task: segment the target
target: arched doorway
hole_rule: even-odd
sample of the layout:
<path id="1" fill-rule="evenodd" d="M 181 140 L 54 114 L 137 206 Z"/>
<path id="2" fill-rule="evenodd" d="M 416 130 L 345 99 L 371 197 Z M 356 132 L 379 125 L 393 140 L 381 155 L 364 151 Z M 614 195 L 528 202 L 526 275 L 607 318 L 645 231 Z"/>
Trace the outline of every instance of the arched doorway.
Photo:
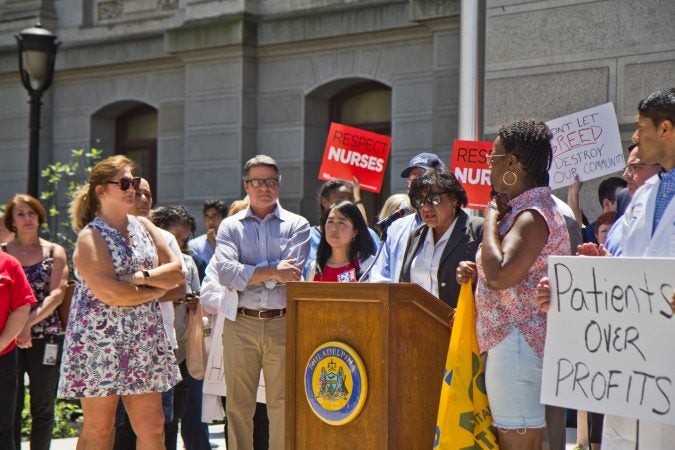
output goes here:
<path id="1" fill-rule="evenodd" d="M 157 197 L 157 152 L 158 118 L 157 109 L 147 104 L 136 101 L 121 101 L 107 106 L 97 111 L 92 117 L 91 133 L 93 146 L 101 147 L 108 154 L 123 154 L 133 160 L 138 166 L 138 174 L 147 179 L 149 183 L 154 196 Z"/>

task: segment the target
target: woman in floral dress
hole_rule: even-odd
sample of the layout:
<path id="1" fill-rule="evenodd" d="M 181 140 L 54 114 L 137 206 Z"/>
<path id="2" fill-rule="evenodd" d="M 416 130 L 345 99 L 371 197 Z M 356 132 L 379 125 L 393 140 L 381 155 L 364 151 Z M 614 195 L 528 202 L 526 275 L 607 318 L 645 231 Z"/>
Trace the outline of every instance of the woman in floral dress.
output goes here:
<path id="1" fill-rule="evenodd" d="M 180 263 L 170 250 L 154 225 L 144 218 L 127 215 L 141 180 L 132 175 L 133 163 L 121 154 L 98 163 L 91 171 L 88 182 L 76 195 L 71 207 L 72 227 L 80 232 L 73 258 L 78 283 L 75 292 L 66 334 L 58 396 L 62 398 L 81 398 L 84 421 L 77 450 L 109 448 L 111 442 L 118 400 L 123 401 L 136 434 L 138 449 L 164 449 L 163 432 L 164 420 L 161 405 L 161 392 L 168 390 L 180 380 L 178 368 L 163 326 L 157 299 L 183 281 Z"/>

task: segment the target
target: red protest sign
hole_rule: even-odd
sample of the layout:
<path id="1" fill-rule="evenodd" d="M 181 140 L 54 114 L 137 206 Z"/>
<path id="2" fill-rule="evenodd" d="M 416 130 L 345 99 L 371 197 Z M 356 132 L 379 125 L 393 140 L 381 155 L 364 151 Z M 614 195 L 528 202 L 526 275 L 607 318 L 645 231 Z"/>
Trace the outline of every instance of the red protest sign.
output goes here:
<path id="1" fill-rule="evenodd" d="M 468 200 L 468 207 L 475 209 L 484 209 L 490 201 L 491 184 L 490 179 L 491 170 L 488 168 L 487 155 L 492 152 L 493 146 L 493 142 L 487 141 L 476 141 L 454 140 L 451 158 L 451 171 L 467 192 Z"/>
<path id="2" fill-rule="evenodd" d="M 319 173 L 319 179 L 324 181 L 338 178 L 351 181 L 355 175 L 360 183 L 362 189 L 376 193 L 380 192 L 386 166 L 391 146 L 391 138 L 386 136 L 333 122 L 330 127 L 323 158 Z"/>

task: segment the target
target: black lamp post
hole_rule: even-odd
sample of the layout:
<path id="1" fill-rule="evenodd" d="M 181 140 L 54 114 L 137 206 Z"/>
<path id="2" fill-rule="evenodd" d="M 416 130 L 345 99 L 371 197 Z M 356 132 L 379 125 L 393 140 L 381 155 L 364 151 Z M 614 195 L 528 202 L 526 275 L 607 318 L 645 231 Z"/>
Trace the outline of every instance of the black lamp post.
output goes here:
<path id="1" fill-rule="evenodd" d="M 28 193 L 34 197 L 38 196 L 39 158 L 39 140 L 41 101 L 42 94 L 48 89 L 51 83 L 54 71 L 55 59 L 57 49 L 60 44 L 56 42 L 56 36 L 51 32 L 43 28 L 38 22 L 34 27 L 23 30 L 16 38 L 19 51 L 19 67 L 22 83 L 28 92 L 30 97 L 29 149 L 28 180 Z"/>

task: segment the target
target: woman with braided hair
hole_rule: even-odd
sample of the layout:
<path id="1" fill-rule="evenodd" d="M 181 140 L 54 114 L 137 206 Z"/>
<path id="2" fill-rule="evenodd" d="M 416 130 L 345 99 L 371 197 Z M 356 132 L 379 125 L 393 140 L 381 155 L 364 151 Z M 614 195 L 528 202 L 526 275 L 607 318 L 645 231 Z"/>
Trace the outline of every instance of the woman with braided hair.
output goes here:
<path id="1" fill-rule="evenodd" d="M 527 120 L 522 120 L 501 127 L 488 160 L 491 168 L 491 181 L 495 193 L 485 212 L 482 240 L 474 263 L 467 261 L 461 263 L 457 270 L 457 282 L 461 284 L 477 277 L 476 300 L 476 329 L 481 352 L 487 352 L 486 373 L 486 386 L 494 424 L 497 429 L 500 447 L 505 450 L 518 449 L 541 449 L 545 418 L 545 408 L 540 402 L 542 360 L 546 331 L 546 317 L 536 304 L 536 287 L 539 279 L 547 274 L 547 256 L 552 255 L 570 255 L 570 246 L 565 221 L 557 209 L 548 186 L 548 170 L 552 161 L 551 132 L 544 123 Z"/>

